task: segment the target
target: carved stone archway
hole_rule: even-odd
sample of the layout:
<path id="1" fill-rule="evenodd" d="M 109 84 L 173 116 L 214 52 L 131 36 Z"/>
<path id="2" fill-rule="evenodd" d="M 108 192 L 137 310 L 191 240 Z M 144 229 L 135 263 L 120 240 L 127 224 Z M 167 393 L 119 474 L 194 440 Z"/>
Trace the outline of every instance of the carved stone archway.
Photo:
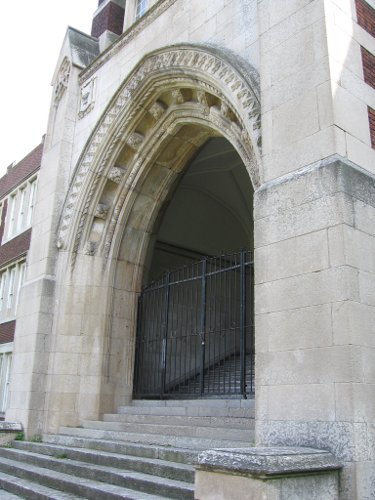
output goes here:
<path id="1" fill-rule="evenodd" d="M 119 90 L 104 113 L 80 159 L 64 207 L 59 231 L 58 246 L 66 251 L 71 271 L 79 266 L 80 288 L 82 290 L 82 276 L 89 276 L 90 285 L 101 295 L 100 303 L 85 304 L 86 313 L 82 312 L 82 322 L 90 314 L 102 313 L 101 329 L 97 334 L 101 361 L 97 369 L 97 395 L 101 402 L 97 408 L 98 413 L 103 409 L 123 403 L 131 395 L 136 318 L 136 303 L 140 288 L 147 250 L 159 212 L 189 160 L 210 137 L 221 136 L 227 139 L 239 154 L 248 172 L 254 189 L 260 185 L 262 176 L 260 168 L 260 115 L 259 92 L 256 72 L 228 54 L 209 47 L 184 45 L 159 50 L 145 57 L 134 70 Z M 87 405 L 81 413 L 93 415 L 94 411 L 88 412 Z"/>

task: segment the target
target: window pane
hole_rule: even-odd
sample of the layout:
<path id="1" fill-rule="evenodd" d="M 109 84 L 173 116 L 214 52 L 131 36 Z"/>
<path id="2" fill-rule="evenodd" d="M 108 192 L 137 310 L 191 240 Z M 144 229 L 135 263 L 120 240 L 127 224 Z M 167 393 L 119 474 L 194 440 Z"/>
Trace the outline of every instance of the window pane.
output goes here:
<path id="1" fill-rule="evenodd" d="M 148 0 L 137 0 L 136 11 L 136 19 L 137 19 L 144 15 L 148 7 Z"/>

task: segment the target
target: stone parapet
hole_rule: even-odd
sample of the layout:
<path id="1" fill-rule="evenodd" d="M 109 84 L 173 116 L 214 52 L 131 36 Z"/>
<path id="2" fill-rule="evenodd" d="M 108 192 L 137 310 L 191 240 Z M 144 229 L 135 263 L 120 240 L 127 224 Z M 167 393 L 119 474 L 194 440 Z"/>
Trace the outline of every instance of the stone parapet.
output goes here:
<path id="1" fill-rule="evenodd" d="M 339 498 L 338 473 L 341 467 L 339 461 L 329 452 L 310 448 L 292 447 L 275 448 L 271 447 L 261 447 L 257 448 L 216 449 L 204 451 L 199 455 L 196 471 L 195 499 L 200 500 L 210 500 L 253 499 L 283 500 L 294 498 L 301 500 L 333 500 Z"/>

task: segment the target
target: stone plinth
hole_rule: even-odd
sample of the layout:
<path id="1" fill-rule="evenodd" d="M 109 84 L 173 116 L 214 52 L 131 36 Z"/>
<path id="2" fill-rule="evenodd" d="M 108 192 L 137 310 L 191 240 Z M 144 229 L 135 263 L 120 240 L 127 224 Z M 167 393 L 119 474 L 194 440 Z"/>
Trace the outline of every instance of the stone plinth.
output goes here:
<path id="1" fill-rule="evenodd" d="M 327 451 L 298 447 L 264 447 L 256 448 L 216 449 L 202 452 L 199 456 L 196 471 L 195 498 L 199 500 L 236 500 L 240 499 L 263 500 L 333 500 L 339 498 L 338 481 L 338 475 L 341 465 L 333 455 Z"/>

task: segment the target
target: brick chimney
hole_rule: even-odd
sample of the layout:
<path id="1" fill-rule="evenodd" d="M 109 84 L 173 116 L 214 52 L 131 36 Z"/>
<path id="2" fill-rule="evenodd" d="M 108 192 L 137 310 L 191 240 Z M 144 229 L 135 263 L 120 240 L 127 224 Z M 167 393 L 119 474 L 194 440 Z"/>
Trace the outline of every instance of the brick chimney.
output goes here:
<path id="1" fill-rule="evenodd" d="M 99 0 L 97 9 L 94 15 L 92 25 L 91 35 L 99 39 L 100 50 L 102 51 L 110 45 L 123 31 L 124 16 L 125 8 L 125 0 Z"/>

